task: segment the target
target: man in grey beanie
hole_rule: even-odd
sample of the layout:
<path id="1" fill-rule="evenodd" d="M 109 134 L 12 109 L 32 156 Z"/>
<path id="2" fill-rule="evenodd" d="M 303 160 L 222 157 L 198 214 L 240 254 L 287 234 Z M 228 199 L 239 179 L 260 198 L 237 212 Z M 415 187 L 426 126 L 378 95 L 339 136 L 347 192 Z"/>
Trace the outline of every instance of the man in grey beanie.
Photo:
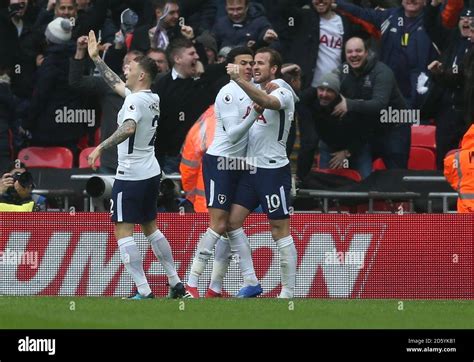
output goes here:
<path id="1" fill-rule="evenodd" d="M 49 43 L 58 44 L 67 44 L 71 40 L 72 32 L 72 25 L 70 20 L 58 17 L 49 23 L 46 29 L 45 34 L 46 39 Z"/>
<path id="2" fill-rule="evenodd" d="M 320 151 L 320 157 L 319 168 L 324 169 L 336 169 L 347 168 L 357 170 L 363 178 L 367 177 L 372 171 L 372 159 L 367 140 L 370 133 L 368 125 L 360 114 L 353 112 L 348 112 L 342 117 L 333 115 L 335 106 L 341 102 L 342 98 L 340 94 L 340 84 L 339 77 L 333 73 L 328 73 L 323 75 L 317 84 L 317 91 L 314 98 L 306 101 L 311 111 L 313 120 L 320 139 L 319 147 Z"/>
<path id="3" fill-rule="evenodd" d="M 44 147 L 53 146 L 62 146 L 71 149 L 74 154 L 78 152 L 78 141 L 84 135 L 89 123 L 75 116 L 69 117 L 67 122 L 63 121 L 67 115 L 76 115 L 75 110 L 84 110 L 84 105 L 82 99 L 76 89 L 70 87 L 68 83 L 69 67 L 69 59 L 75 52 L 75 43 L 71 41 L 72 25 L 69 19 L 58 17 L 49 23 L 45 31 L 45 35 L 48 45 L 44 54 L 44 60 L 37 70 L 37 81 L 28 118 L 24 128 L 29 130 L 32 135 L 31 145 Z"/>

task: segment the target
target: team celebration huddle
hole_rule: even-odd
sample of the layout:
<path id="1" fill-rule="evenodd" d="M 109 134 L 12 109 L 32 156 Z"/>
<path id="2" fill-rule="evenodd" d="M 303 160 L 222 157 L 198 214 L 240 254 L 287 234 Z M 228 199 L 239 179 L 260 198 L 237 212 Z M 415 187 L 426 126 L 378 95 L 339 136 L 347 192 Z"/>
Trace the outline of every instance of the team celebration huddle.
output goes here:
<path id="1" fill-rule="evenodd" d="M 99 56 L 99 45 L 92 30 L 88 37 L 88 52 L 106 83 L 125 100 L 117 118 L 118 128 L 111 136 L 98 145 L 88 158 L 89 165 L 93 166 L 104 150 L 114 147 L 118 148 L 118 166 L 112 193 L 111 211 L 122 262 L 135 283 L 137 292 L 128 299 L 148 299 L 154 297 L 144 272 L 142 256 L 133 237 L 134 226 L 139 223 L 155 255 L 165 270 L 170 288 L 169 298 L 199 298 L 198 282 L 210 258 L 214 254 L 211 281 L 205 297 L 222 297 L 222 286 L 232 255 L 236 256 L 244 284 L 235 297 L 244 298 L 258 297 L 263 291 L 254 269 L 250 244 L 243 227 L 245 220 L 258 206 L 267 214 L 272 237 L 280 254 L 281 298 L 293 298 L 296 278 L 297 252 L 290 231 L 290 208 L 291 170 L 286 151 L 286 144 L 298 99 L 291 86 L 281 79 L 282 59 L 278 52 L 270 48 L 261 48 L 255 53 L 248 47 L 237 47 L 228 52 L 226 68 L 230 81 L 220 89 L 215 101 L 216 126 L 214 138 L 202 161 L 205 194 L 209 215 L 209 226 L 199 241 L 186 286 L 178 275 L 169 242 L 156 225 L 157 203 L 161 174 L 161 170 L 155 154 L 156 131 L 160 116 L 160 94 L 153 93 L 150 88 L 157 72 L 156 64 L 148 57 L 136 56 L 125 70 L 125 82 L 110 69 Z M 221 167 L 234 162 L 245 163 L 242 167 Z"/>

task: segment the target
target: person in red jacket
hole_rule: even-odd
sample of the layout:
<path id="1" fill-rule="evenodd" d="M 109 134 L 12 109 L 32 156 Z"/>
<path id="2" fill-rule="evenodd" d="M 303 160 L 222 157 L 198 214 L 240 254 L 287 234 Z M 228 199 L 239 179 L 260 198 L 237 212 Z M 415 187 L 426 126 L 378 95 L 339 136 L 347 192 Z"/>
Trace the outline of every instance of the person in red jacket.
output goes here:
<path id="1" fill-rule="evenodd" d="M 183 189 L 186 193 L 186 198 L 193 204 L 195 212 L 207 212 L 203 177 L 202 170 L 202 158 L 213 140 L 216 124 L 216 119 L 214 111 L 214 105 L 211 105 L 200 117 L 187 134 L 182 151 L 182 157 L 180 165 L 181 180 Z"/>

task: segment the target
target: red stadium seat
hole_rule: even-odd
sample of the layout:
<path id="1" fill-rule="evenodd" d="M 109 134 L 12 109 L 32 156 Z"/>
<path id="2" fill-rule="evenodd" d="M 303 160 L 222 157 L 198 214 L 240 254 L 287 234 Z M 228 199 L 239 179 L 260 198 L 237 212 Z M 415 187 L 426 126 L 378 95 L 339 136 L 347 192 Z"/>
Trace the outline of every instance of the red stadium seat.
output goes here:
<path id="1" fill-rule="evenodd" d="M 411 146 L 428 148 L 436 151 L 436 141 L 435 137 L 436 127 L 431 125 L 422 125 L 418 126 L 411 126 Z"/>
<path id="2" fill-rule="evenodd" d="M 348 178 L 358 182 L 362 180 L 362 178 L 358 171 L 351 169 L 346 169 L 342 168 L 340 169 L 316 169 L 315 171 L 323 173 L 330 174 L 347 177 Z"/>
<path id="3" fill-rule="evenodd" d="M 95 148 L 96 147 L 88 147 L 81 151 L 80 155 L 79 156 L 79 168 L 90 168 L 87 159 L 89 155 Z M 95 161 L 95 165 L 97 168 L 100 167 L 100 159 L 98 159 Z"/>
<path id="4" fill-rule="evenodd" d="M 68 169 L 73 167 L 73 155 L 72 151 L 64 147 L 28 147 L 20 151 L 18 155 L 19 160 L 24 163 L 28 168 L 57 168 Z"/>
<path id="5" fill-rule="evenodd" d="M 382 170 L 386 170 L 386 167 L 382 159 L 380 158 L 379 158 L 373 161 L 373 171 Z"/>
<path id="6" fill-rule="evenodd" d="M 410 152 L 408 164 L 408 169 L 415 170 L 436 170 L 436 156 L 434 152 L 430 149 L 421 147 L 411 147 Z"/>

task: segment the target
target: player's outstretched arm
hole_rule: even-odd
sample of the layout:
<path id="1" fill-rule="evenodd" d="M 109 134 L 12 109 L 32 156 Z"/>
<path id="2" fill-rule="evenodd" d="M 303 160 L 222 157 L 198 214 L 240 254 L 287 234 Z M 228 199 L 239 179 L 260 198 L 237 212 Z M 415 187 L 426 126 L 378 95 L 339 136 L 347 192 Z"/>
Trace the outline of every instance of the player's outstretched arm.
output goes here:
<path id="1" fill-rule="evenodd" d="M 99 55 L 98 43 L 96 39 L 94 31 L 91 30 L 89 33 L 88 42 L 88 50 L 90 58 L 91 58 L 105 81 L 116 93 L 125 98 L 125 83 L 121 80 L 119 76 L 112 71 L 106 64 Z"/>
<path id="2" fill-rule="evenodd" d="M 102 154 L 103 150 L 113 147 L 121 143 L 135 133 L 136 129 L 136 123 L 134 120 L 128 119 L 123 122 L 123 123 L 110 137 L 105 140 L 100 144 L 92 151 L 88 157 L 88 163 L 94 170 L 95 168 L 94 163 L 98 157 Z"/>
<path id="3" fill-rule="evenodd" d="M 227 72 L 230 76 L 244 91 L 252 100 L 260 106 L 266 109 L 279 110 L 281 109 L 281 105 L 279 99 L 273 96 L 269 95 L 264 91 L 258 89 L 249 82 L 243 79 L 240 75 L 239 66 L 235 64 L 228 64 L 226 68 L 227 68 Z"/>
<path id="4" fill-rule="evenodd" d="M 258 105 L 254 104 L 249 114 L 240 122 L 240 116 L 234 117 L 223 117 L 222 120 L 224 125 L 225 131 L 231 143 L 234 144 L 238 142 L 249 130 L 264 109 L 259 107 Z"/>

